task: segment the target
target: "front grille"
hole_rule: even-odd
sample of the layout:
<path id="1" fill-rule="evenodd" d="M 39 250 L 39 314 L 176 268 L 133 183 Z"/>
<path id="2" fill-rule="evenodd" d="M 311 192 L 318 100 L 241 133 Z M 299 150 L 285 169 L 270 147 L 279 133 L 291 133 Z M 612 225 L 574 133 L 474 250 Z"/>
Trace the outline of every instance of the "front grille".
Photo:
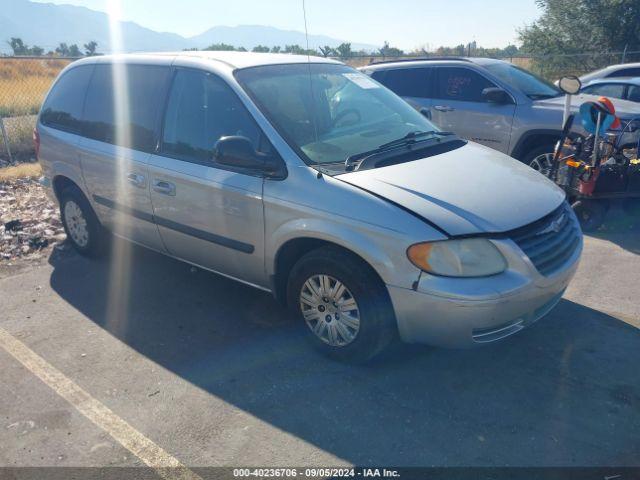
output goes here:
<path id="1" fill-rule="evenodd" d="M 510 232 L 510 237 L 522 250 L 529 258 L 538 271 L 543 275 L 547 276 L 559 270 L 572 256 L 580 244 L 581 230 L 573 212 L 566 201 L 552 213 L 533 223 Z"/>

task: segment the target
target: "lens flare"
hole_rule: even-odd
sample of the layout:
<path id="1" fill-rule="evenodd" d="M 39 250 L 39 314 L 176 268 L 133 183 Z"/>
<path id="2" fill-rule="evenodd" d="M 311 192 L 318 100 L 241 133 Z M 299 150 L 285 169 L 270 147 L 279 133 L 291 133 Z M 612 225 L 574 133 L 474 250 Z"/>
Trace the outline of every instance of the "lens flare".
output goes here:
<path id="1" fill-rule="evenodd" d="M 116 201 L 124 205 L 130 204 L 130 188 L 126 182 L 127 172 L 131 171 L 132 164 L 126 145 L 130 145 L 131 134 L 130 107 L 127 85 L 128 81 L 126 67 L 124 63 L 115 59 L 111 72 L 113 77 L 113 104 L 115 131 L 115 157 L 116 165 L 113 171 L 115 176 L 112 183 L 116 189 L 114 193 Z M 115 240 L 112 244 L 106 319 L 108 329 L 117 334 L 126 334 L 131 276 L 131 243 L 123 241 Z M 110 40 L 111 49 L 113 54 L 124 53 L 124 48 L 121 27 L 121 0 L 109 0 L 108 5 Z M 130 239 L 130 219 L 123 211 L 115 211 L 114 224 L 118 226 L 115 231 Z"/>

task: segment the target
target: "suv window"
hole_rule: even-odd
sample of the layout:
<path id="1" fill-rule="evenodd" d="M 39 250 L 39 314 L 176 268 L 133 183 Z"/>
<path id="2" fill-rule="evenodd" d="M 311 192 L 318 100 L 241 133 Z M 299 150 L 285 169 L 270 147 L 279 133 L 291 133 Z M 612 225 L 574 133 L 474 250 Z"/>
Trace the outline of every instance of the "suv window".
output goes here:
<path id="1" fill-rule="evenodd" d="M 623 77 L 635 77 L 640 76 L 640 68 L 635 67 L 637 68 L 625 68 L 618 70 L 615 71 L 607 76 L 606 78 Z"/>
<path id="2" fill-rule="evenodd" d="M 615 98 L 624 98 L 625 84 L 598 84 L 590 86 L 585 87 L 582 91 L 582 93 L 596 95 L 609 96 Z"/>
<path id="3" fill-rule="evenodd" d="M 496 86 L 481 75 L 468 68 L 452 67 L 441 67 L 436 69 L 437 74 L 437 78 L 434 91 L 434 98 L 472 102 L 484 102 L 482 96 L 482 92 L 485 88 L 492 87 Z"/>
<path id="4" fill-rule="evenodd" d="M 169 67 L 145 65 L 96 65 L 87 95 L 84 118 L 84 136 L 103 142 L 152 153 L 155 148 L 155 134 L 158 118 L 158 111 L 170 71 Z"/>
<path id="5" fill-rule="evenodd" d="M 628 100 L 636 102 L 640 102 L 640 86 L 630 86 L 628 91 L 627 98 Z"/>
<path id="6" fill-rule="evenodd" d="M 73 133 L 80 133 L 81 127 L 82 112 L 87 86 L 89 82 L 93 68 L 92 64 L 91 66 L 82 66 L 74 68 L 65 73 L 56 83 L 46 100 L 41 113 L 40 120 L 43 125 Z"/>
<path id="7" fill-rule="evenodd" d="M 249 138 L 256 149 L 259 149 L 260 131 L 250 115 L 235 93 L 223 80 L 209 73 L 193 70 L 178 70 L 172 86 L 164 122 L 162 145 L 162 152 L 172 157 L 203 164 L 211 164 L 214 146 L 221 137 L 237 135 Z"/>
<path id="8" fill-rule="evenodd" d="M 432 68 L 405 68 L 403 69 L 397 69 L 377 71 L 372 74 L 372 77 L 400 96 L 426 98 L 432 97 L 429 86 L 429 78 Z"/>

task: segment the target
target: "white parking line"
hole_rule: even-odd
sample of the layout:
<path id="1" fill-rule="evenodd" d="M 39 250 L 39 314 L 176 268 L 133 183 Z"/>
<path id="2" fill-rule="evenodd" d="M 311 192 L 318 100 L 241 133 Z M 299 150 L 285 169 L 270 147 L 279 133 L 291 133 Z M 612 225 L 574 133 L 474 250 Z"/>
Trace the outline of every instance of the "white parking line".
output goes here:
<path id="1" fill-rule="evenodd" d="M 0 346 L 31 372 L 68 402 L 79 412 L 110 435 L 125 448 L 154 470 L 163 478 L 169 480 L 203 480 L 198 475 L 142 434 L 54 367 L 20 341 L 0 327 Z"/>

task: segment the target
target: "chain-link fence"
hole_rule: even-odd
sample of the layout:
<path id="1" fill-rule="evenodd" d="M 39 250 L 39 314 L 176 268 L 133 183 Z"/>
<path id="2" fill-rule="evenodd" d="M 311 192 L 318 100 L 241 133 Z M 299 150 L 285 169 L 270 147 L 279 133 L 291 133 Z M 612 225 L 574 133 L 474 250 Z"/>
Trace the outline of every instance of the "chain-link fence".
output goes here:
<path id="1" fill-rule="evenodd" d="M 0 166 L 22 161 L 28 161 L 34 158 L 32 134 L 37 114 L 45 94 L 60 71 L 75 59 L 42 57 L 0 57 Z M 552 81 L 569 74 L 578 75 L 613 64 L 631 62 L 640 62 L 640 51 L 626 52 L 587 53 L 538 56 L 517 56 L 501 58 L 521 67 L 532 71 Z M 358 55 L 338 59 L 355 67 L 365 66 L 378 61 L 424 57 L 424 55 L 404 55 L 400 57 L 385 57 L 378 55 Z"/>
<path id="2" fill-rule="evenodd" d="M 52 83 L 62 69 L 72 61 L 72 59 L 34 57 L 0 57 L 0 166 L 21 161 L 28 161 L 34 158 L 32 135 L 36 117 L 44 97 Z"/>

